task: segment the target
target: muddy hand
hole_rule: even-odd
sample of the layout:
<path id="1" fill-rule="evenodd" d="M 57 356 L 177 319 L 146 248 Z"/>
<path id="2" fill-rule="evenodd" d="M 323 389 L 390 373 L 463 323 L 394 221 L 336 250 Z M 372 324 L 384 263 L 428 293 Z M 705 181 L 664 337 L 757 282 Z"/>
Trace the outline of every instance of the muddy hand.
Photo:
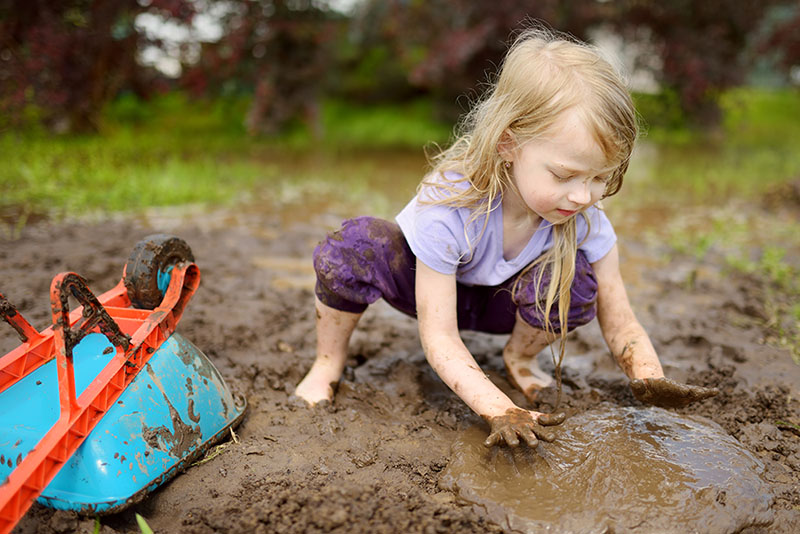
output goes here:
<path id="1" fill-rule="evenodd" d="M 635 379 L 630 382 L 631 389 L 635 397 L 642 402 L 665 408 L 682 408 L 693 402 L 699 401 L 717 395 L 720 391 L 716 388 L 709 388 L 679 383 L 666 377 L 658 378 Z"/>
<path id="2" fill-rule="evenodd" d="M 520 437 L 531 447 L 536 447 L 539 440 L 551 442 L 556 438 L 553 432 L 544 427 L 562 424 L 566 417 L 566 413 L 548 414 L 539 414 L 518 408 L 511 408 L 503 415 L 487 419 L 491 428 L 490 434 L 483 444 L 488 448 L 503 442 L 512 447 L 518 446 Z"/>

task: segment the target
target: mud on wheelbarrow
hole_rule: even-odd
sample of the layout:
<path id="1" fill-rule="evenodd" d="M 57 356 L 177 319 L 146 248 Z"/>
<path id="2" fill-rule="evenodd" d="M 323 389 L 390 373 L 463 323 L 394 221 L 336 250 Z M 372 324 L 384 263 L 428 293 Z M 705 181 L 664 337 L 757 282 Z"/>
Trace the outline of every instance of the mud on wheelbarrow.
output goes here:
<path id="1" fill-rule="evenodd" d="M 200 271 L 186 242 L 174 236 L 159 234 L 144 239 L 135 246 L 117 286 L 96 298 L 83 278 L 72 272 L 56 275 L 50 288 L 53 325 L 39 333 L 1 293 L 0 316 L 15 329 L 22 343 L 0 360 L 0 533 L 9 533 L 35 500 L 48 507 L 94 514 L 116 512 L 138 501 L 193 462 L 241 421 L 247 407 L 244 398 L 234 396 L 207 356 L 174 330 L 200 281 Z M 70 299 L 77 300 L 78 306 L 70 313 Z"/>

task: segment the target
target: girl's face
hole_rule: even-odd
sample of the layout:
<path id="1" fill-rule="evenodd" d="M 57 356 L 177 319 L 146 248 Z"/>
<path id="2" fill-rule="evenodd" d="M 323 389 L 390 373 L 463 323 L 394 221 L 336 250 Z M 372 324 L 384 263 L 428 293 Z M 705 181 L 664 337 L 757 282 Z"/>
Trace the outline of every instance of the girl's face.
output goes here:
<path id="1" fill-rule="evenodd" d="M 502 157 L 511 164 L 510 174 L 520 196 L 509 203 L 504 200 L 504 210 L 509 208 L 523 211 L 525 207 L 552 224 L 562 223 L 600 200 L 605 192 L 605 182 L 611 173 L 601 148 L 596 142 L 576 111 L 567 109 L 559 118 L 545 137 L 516 145 L 509 132 L 498 148 Z"/>

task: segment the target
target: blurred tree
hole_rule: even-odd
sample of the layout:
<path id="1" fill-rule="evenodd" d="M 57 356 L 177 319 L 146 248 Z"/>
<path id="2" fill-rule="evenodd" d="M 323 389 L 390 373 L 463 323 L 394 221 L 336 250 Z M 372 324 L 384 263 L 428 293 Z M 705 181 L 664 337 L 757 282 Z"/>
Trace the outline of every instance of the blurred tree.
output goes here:
<path id="1" fill-rule="evenodd" d="M 221 8 L 222 39 L 202 45 L 198 61 L 185 64 L 181 84 L 196 94 L 227 95 L 237 91 L 252 97 L 246 121 L 250 132 L 275 132 L 299 117 L 320 133 L 319 102 L 324 92 L 361 100 L 400 100 L 422 94 L 432 95 L 442 118 L 455 119 L 467 107 L 458 96 L 478 94 L 501 62 L 510 34 L 536 19 L 584 40 L 600 26 L 620 34 L 629 45 L 644 42 L 662 59 L 656 75 L 662 86 L 677 96 L 684 114 L 709 125 L 719 117 L 715 98 L 719 91 L 744 81 L 751 58 L 745 51 L 774 52 L 788 72 L 800 62 L 800 11 L 795 0 L 673 0 L 493 0 L 363 0 L 350 18 L 330 8 L 330 0 L 0 0 L 0 127 L 38 119 L 56 130 L 88 130 L 96 127 L 101 108 L 123 88 L 145 96 L 156 74 L 137 63 L 137 56 L 147 45 L 163 45 L 139 31 L 134 21 L 142 13 L 158 14 L 161 20 L 188 25 L 196 14 L 213 6 Z M 766 25 L 765 17 L 777 8 L 783 8 L 782 15 Z"/>
<path id="2" fill-rule="evenodd" d="M 720 91 L 743 82 L 750 66 L 746 50 L 757 37 L 765 16 L 775 5 L 796 5 L 796 0 L 678 0 L 667 2 L 659 0 L 495 0 L 491 2 L 430 0 L 423 2 L 403 0 L 366 0 L 362 13 L 354 19 L 354 26 L 366 46 L 381 40 L 387 43 L 406 72 L 406 83 L 432 93 L 450 118 L 464 111 L 454 106 L 459 95 L 481 89 L 479 84 L 495 71 L 502 58 L 510 33 L 536 20 L 587 41 L 592 30 L 602 27 L 619 34 L 629 44 L 644 44 L 659 56 L 661 68 L 653 73 L 664 89 L 677 95 L 681 108 L 690 122 L 713 126 L 720 118 L 716 97 Z M 767 33 L 763 46 L 782 49 L 785 67 L 797 65 L 798 17 L 774 25 Z"/>
<path id="3" fill-rule="evenodd" d="M 622 0 L 609 4 L 609 17 L 606 21 L 625 38 L 634 42 L 640 37 L 642 28 L 648 30 L 650 40 L 662 61 L 662 67 L 656 75 L 664 88 L 674 90 L 687 117 L 692 122 L 707 126 L 716 124 L 721 116 L 717 100 L 720 91 L 742 83 L 748 72 L 751 58 L 745 53 L 749 43 L 755 38 L 765 16 L 774 5 L 789 2 L 778 0 L 676 0 L 669 2 L 658 0 Z M 776 46 L 789 41 L 770 41 Z"/>
<path id="4" fill-rule="evenodd" d="M 777 15 L 775 22 L 767 30 L 763 39 L 757 43 L 757 52 L 764 54 L 777 52 L 780 67 L 791 77 L 793 69 L 800 69 L 800 3 L 788 2 L 778 6 L 773 12 Z"/>
<path id="5" fill-rule="evenodd" d="M 430 0 L 423 2 L 410 2 L 406 0 L 367 0 L 353 23 L 355 33 L 361 41 L 363 48 L 368 49 L 378 42 L 387 43 L 396 59 L 405 71 L 409 85 L 433 94 L 443 117 L 452 120 L 466 110 L 456 102 L 461 94 L 479 92 L 483 83 L 497 68 L 507 47 L 510 32 L 521 28 L 527 22 L 535 19 L 545 21 L 553 27 L 585 39 L 591 23 L 596 19 L 600 4 L 595 0 L 495 0 L 491 2 L 478 2 L 471 0 Z"/>
<path id="6" fill-rule="evenodd" d="M 319 111 L 319 100 L 327 85 L 327 77 L 332 69 L 334 44 L 340 31 L 346 26 L 344 16 L 331 10 L 323 3 L 312 0 L 228 0 L 228 12 L 221 21 L 224 27 L 223 38 L 217 42 L 204 45 L 200 61 L 187 69 L 182 83 L 196 94 L 215 93 L 239 89 L 253 94 L 246 120 L 247 130 L 251 133 L 275 133 L 297 117 L 306 122 L 317 137 L 321 136 L 321 123 Z"/>
<path id="7" fill-rule="evenodd" d="M 98 116 L 104 105 L 123 87 L 144 87 L 139 81 L 143 73 L 136 62 L 137 52 L 144 38 L 136 33 L 134 22 L 136 15 L 145 11 L 157 12 L 164 17 L 188 22 L 194 14 L 193 2 L 189 0 L 67 0 L 56 2 L 45 0 L 0 0 L 0 113 L 7 125 L 20 125 L 31 120 L 42 122 L 57 131 L 82 131 L 96 129 Z"/>

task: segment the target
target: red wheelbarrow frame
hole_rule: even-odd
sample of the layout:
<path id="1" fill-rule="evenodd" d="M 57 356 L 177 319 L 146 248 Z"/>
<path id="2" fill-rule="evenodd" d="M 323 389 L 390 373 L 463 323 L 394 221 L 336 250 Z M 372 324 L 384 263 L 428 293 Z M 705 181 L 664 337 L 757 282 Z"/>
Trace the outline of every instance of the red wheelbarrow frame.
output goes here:
<path id="1" fill-rule="evenodd" d="M 168 288 L 160 305 L 152 310 L 133 308 L 124 284 L 125 274 L 117 286 L 98 297 L 93 295 L 83 278 L 72 272 L 61 273 L 53 279 L 50 289 L 53 325 L 39 334 L 5 297 L 0 294 L 0 314 L 18 333 L 23 343 L 0 359 L 0 393 L 51 359 L 56 358 L 59 389 L 60 417 L 54 425 L 0 485 L 0 534 L 7 534 L 24 515 L 33 502 L 50 482 L 157 349 L 173 333 L 188 302 L 199 285 L 201 272 L 195 263 L 185 262 L 174 266 Z M 80 396 L 76 399 L 72 349 L 87 333 L 103 332 L 117 349 L 116 354 Z M 69 313 L 68 297 L 73 295 L 82 305 Z"/>

